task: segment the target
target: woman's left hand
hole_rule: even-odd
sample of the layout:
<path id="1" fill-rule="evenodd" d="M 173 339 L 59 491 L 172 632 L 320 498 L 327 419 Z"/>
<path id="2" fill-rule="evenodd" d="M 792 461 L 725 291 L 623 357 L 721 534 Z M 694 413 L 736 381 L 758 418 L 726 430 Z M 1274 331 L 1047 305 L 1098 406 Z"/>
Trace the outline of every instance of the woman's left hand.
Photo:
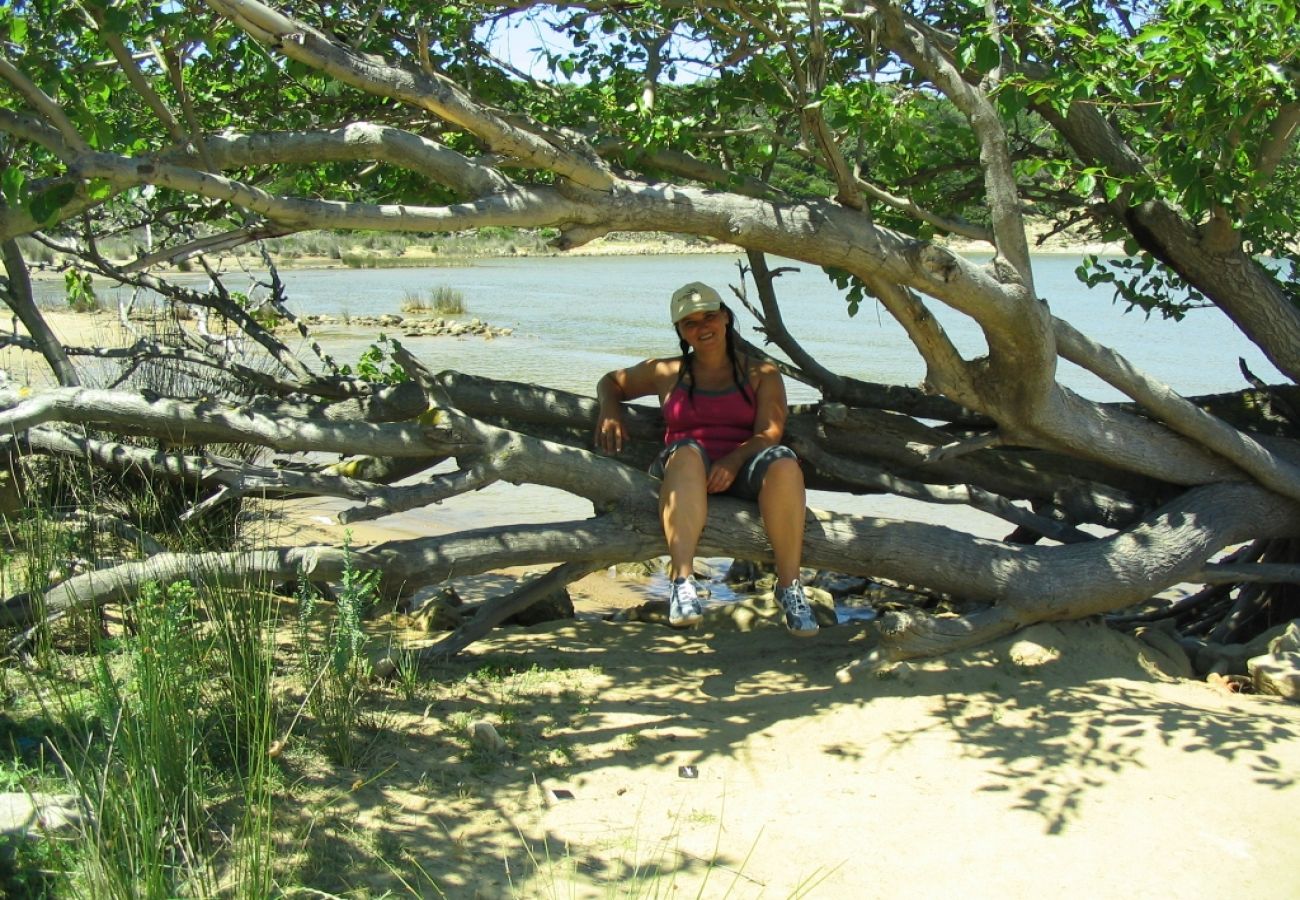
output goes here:
<path id="1" fill-rule="evenodd" d="M 729 489 L 734 482 L 740 466 L 731 461 L 729 456 L 712 463 L 708 474 L 707 487 L 707 493 L 722 493 Z"/>

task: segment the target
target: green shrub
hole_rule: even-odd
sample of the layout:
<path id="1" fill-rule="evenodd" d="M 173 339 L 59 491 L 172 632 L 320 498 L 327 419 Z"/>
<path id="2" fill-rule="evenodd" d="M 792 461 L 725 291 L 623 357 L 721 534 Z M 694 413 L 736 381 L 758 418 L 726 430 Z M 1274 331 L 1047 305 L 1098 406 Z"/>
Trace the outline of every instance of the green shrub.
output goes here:
<path id="1" fill-rule="evenodd" d="M 378 264 L 378 259 L 377 255 L 367 252 L 350 252 L 341 252 L 340 258 L 344 265 L 350 268 L 377 268 Z"/>
<path id="2" fill-rule="evenodd" d="M 94 290 L 92 275 L 71 269 L 66 272 L 64 277 L 67 302 L 70 309 L 76 312 L 93 312 L 100 309 L 100 302 Z"/>
<path id="3" fill-rule="evenodd" d="M 364 651 L 368 639 L 361 626 L 364 613 L 377 597 L 378 571 L 360 571 L 353 565 L 349 534 L 343 547 L 347 553 L 341 586 L 326 633 L 324 647 L 318 647 L 312 636 L 314 629 L 313 616 L 322 608 L 315 590 L 305 578 L 300 579 L 298 631 L 300 670 L 304 682 L 309 686 L 306 705 L 314 718 L 328 756 L 341 765 L 351 767 L 357 763 L 361 754 L 358 732 L 362 723 L 362 704 L 371 667 Z"/>

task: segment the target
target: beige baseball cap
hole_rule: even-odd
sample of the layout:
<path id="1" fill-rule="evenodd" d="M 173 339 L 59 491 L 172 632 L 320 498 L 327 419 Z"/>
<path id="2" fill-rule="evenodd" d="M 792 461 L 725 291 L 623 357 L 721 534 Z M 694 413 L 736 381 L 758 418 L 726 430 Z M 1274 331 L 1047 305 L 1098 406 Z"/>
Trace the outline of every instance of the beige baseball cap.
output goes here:
<path id="1" fill-rule="evenodd" d="M 714 288 L 700 282 L 691 282 L 681 287 L 673 293 L 670 306 L 671 320 L 674 325 L 686 316 L 696 312 L 718 310 L 722 304 L 722 298 Z"/>

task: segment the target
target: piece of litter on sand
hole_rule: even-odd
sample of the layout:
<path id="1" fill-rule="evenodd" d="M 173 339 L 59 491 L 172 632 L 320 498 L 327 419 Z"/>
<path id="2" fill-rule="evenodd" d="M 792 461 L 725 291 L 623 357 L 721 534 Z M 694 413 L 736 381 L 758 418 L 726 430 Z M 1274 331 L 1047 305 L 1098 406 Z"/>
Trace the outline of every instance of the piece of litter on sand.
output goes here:
<path id="1" fill-rule="evenodd" d="M 688 779 L 693 779 L 698 778 L 698 770 L 696 766 L 692 765 L 684 765 L 678 767 L 678 774 L 679 778 Z"/>
<path id="2" fill-rule="evenodd" d="M 569 789 L 552 789 L 551 793 L 555 800 L 569 800 L 574 799 L 574 794 Z"/>

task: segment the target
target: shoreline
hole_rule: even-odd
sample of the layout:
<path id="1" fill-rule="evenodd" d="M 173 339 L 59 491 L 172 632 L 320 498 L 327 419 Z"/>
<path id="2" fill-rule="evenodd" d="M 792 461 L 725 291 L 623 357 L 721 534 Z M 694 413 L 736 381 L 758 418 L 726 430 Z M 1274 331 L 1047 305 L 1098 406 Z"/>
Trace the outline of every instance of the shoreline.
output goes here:
<path id="1" fill-rule="evenodd" d="M 564 251 L 547 248 L 511 247 L 509 252 L 436 253 L 414 246 L 395 254 L 348 250 L 355 260 L 359 254 L 365 264 L 348 263 L 341 257 L 297 255 L 271 252 L 271 257 L 277 268 L 286 271 L 322 271 L 356 269 L 427 268 L 453 268 L 473 265 L 478 260 L 577 257 L 621 257 L 692 255 L 744 255 L 745 249 L 733 244 L 671 238 L 656 240 L 631 240 L 598 238 L 586 244 Z M 1123 256 L 1122 244 L 1075 240 L 1053 236 L 1040 244 L 1031 229 L 1030 238 L 1030 256 Z M 935 245 L 961 255 L 991 255 L 993 248 L 986 243 L 964 239 L 935 239 Z M 46 281 L 62 278 L 64 269 L 53 263 L 36 263 L 29 266 L 32 281 Z M 177 266 L 159 266 L 153 270 L 160 275 L 203 274 Z M 253 262 L 253 268 L 263 268 L 262 258 L 253 254 L 235 254 L 234 260 Z M 117 265 L 127 265 L 131 260 L 116 260 Z"/>

